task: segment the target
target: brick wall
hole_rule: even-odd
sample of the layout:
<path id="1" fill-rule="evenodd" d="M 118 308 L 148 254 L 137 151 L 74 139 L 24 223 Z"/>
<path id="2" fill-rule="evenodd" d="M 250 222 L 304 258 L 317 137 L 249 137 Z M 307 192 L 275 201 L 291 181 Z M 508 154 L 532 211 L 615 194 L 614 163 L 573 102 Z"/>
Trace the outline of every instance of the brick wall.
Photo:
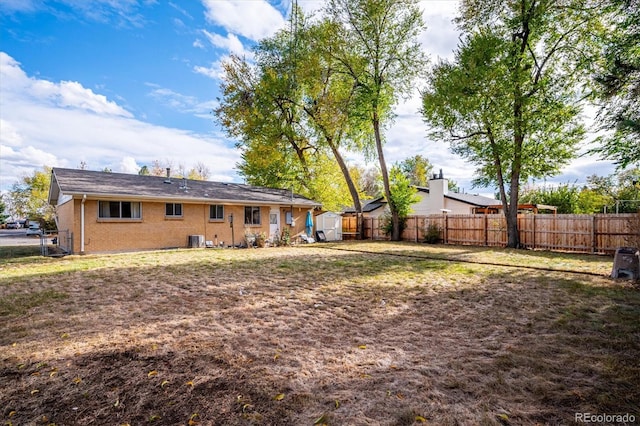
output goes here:
<path id="1" fill-rule="evenodd" d="M 269 235 L 269 206 L 261 206 L 261 225 L 244 225 L 244 206 L 224 205 L 224 220 L 209 220 L 209 204 L 183 204 L 183 213 L 181 218 L 170 218 L 165 216 L 165 202 L 142 202 L 142 219 L 106 219 L 98 217 L 98 200 L 86 200 L 85 205 L 85 253 L 90 253 L 188 247 L 188 235 L 204 235 L 206 241 L 217 243 L 224 242 L 225 247 L 232 244 L 232 233 L 228 218 L 231 213 L 234 217 L 234 243 L 238 244 L 244 241 L 245 232 L 254 233 L 263 232 Z M 81 244 L 80 217 L 81 199 L 76 199 L 58 207 L 60 229 L 71 229 L 74 235 L 74 253 L 79 253 Z M 295 222 L 295 229 L 285 224 L 286 212 L 292 210 L 288 208 L 280 208 L 281 218 L 281 228 L 289 227 L 292 238 L 305 231 L 305 221 L 307 209 L 293 207 L 293 215 Z"/>

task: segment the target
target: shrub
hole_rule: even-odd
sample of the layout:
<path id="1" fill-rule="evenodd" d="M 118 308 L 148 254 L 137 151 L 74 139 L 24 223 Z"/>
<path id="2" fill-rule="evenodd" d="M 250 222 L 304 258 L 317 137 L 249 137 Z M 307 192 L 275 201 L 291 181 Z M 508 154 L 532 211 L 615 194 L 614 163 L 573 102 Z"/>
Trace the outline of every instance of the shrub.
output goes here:
<path id="1" fill-rule="evenodd" d="M 439 243 L 441 240 L 440 234 L 441 230 L 439 226 L 435 224 L 432 223 L 427 226 L 425 230 L 424 236 L 424 240 L 426 243 L 433 244 Z"/>

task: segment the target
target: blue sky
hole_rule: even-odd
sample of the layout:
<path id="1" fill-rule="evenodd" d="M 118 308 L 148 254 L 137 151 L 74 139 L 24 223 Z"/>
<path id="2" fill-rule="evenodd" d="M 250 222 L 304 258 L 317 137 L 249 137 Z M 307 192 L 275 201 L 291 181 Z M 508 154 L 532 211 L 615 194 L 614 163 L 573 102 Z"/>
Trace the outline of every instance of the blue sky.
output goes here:
<path id="1" fill-rule="evenodd" d="M 241 156 L 214 121 L 211 112 L 219 95 L 220 63 L 231 53 L 249 55 L 252 44 L 285 26 L 292 0 L 190 0 L 186 1 L 138 0 L 0 0 L 0 191 L 5 191 L 24 174 L 30 174 L 44 165 L 76 168 L 84 161 L 89 169 L 98 170 L 108 167 L 115 171 L 134 172 L 156 160 L 189 169 L 201 161 L 210 169 L 212 181 L 241 181 L 234 168 Z M 420 103 L 417 90 L 416 96 L 396 108 L 397 119 L 387 133 L 386 157 L 390 163 L 418 154 L 423 155 L 469 192 L 491 192 L 491 188 L 471 190 L 472 167 L 448 151 L 445 143 L 427 140 L 427 129 L 418 113 Z M 451 57 L 458 35 L 451 21 L 456 12 L 456 0 L 427 0 L 420 2 L 428 27 L 420 39 L 432 60 Z M 563 174 L 549 181 L 562 182 L 583 182 L 589 174 L 607 175 L 613 171 L 611 164 L 581 157 L 563 170 Z M 299 5 L 309 12 L 322 8 L 323 1 L 299 0 Z M 347 154 L 351 162 L 362 162 L 360 155 Z"/>

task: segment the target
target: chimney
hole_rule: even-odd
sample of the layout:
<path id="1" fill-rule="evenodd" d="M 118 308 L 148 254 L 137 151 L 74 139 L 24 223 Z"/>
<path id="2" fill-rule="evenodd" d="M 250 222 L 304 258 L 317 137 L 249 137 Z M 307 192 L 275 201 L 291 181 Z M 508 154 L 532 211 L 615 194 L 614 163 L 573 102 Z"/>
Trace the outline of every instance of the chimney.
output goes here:
<path id="1" fill-rule="evenodd" d="M 167 167 L 166 170 L 166 178 L 163 183 L 170 184 L 172 183 L 170 177 L 170 167 Z"/>
<path id="2" fill-rule="evenodd" d="M 440 214 L 446 208 L 445 203 L 445 196 L 448 192 L 448 179 L 444 178 L 442 169 L 440 169 L 439 174 L 433 174 L 433 178 L 429 182 L 429 197 L 428 206 L 429 214 Z"/>

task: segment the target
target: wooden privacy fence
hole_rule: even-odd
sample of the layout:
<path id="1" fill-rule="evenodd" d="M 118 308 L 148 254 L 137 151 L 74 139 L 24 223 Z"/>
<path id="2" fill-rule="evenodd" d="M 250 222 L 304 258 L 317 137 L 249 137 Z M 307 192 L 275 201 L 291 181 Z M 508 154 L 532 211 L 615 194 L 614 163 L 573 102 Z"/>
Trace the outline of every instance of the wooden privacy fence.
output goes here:
<path id="1" fill-rule="evenodd" d="M 586 253 L 614 253 L 617 247 L 640 245 L 640 214 L 556 215 L 522 214 L 517 216 L 521 243 L 525 248 L 555 251 L 566 251 Z M 425 216 L 410 216 L 407 221 L 407 226 L 402 235 L 402 239 L 406 241 L 423 242 L 429 225 L 436 227 L 440 241 L 446 244 L 505 247 L 507 242 L 506 218 L 501 214 L 478 214 L 472 215 L 442 214 Z M 378 218 L 364 218 L 364 239 L 382 240 L 389 239 L 382 229 L 382 220 Z M 343 235 L 347 237 L 356 235 L 356 217 L 343 217 Z"/>

